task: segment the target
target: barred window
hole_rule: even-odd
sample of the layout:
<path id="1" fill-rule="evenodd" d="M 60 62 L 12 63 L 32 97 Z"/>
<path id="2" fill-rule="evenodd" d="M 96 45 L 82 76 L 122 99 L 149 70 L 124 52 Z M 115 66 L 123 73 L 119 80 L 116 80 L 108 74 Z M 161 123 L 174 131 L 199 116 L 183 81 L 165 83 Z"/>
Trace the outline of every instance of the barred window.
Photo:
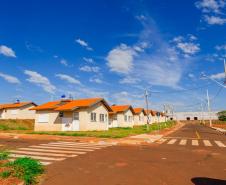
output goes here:
<path id="1" fill-rule="evenodd" d="M 91 120 L 92 122 L 96 122 L 96 113 L 93 113 L 92 111 L 91 116 Z"/>
<path id="2" fill-rule="evenodd" d="M 104 117 L 105 115 L 104 114 L 100 114 L 100 122 L 104 122 L 105 121 Z"/>

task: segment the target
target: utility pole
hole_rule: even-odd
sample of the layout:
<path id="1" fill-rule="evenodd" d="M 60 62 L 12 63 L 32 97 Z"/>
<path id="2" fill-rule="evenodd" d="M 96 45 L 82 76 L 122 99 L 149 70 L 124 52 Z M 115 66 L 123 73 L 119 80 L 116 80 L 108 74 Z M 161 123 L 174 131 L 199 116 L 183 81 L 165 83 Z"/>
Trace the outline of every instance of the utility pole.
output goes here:
<path id="1" fill-rule="evenodd" d="M 204 118 L 203 115 L 204 117 L 203 112 L 203 105 L 201 101 L 201 114 L 202 124 L 204 124 Z"/>
<path id="2" fill-rule="evenodd" d="M 224 84 L 226 84 L 226 63 L 224 58 L 224 67 L 225 77 Z"/>
<path id="3" fill-rule="evenodd" d="M 207 90 L 207 102 L 209 114 L 209 122 L 211 128 L 212 126 L 212 122 L 211 113 L 210 102 L 208 88 Z"/>
<path id="4" fill-rule="evenodd" d="M 146 88 L 145 91 L 145 100 L 147 112 L 147 129 L 149 132 L 149 112 L 148 99 L 148 92 Z"/>

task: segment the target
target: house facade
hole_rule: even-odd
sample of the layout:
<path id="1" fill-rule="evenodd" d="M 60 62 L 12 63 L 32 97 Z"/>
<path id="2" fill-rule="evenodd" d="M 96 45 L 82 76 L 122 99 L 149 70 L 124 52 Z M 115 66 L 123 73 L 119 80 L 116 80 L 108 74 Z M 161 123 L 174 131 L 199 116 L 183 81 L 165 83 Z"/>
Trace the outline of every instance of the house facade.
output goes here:
<path id="1" fill-rule="evenodd" d="M 49 102 L 31 109 L 36 111 L 35 124 L 34 131 L 78 131 L 101 130 L 108 130 L 108 114 L 112 111 L 110 107 L 107 103 L 103 98 L 88 98 L 90 99 L 67 100 L 64 99 L 59 101 Z"/>
<path id="2" fill-rule="evenodd" d="M 135 112 L 134 117 L 134 125 L 144 125 L 147 123 L 145 122 L 147 118 L 146 117 L 146 113 L 144 109 L 142 108 L 133 108 L 134 112 Z"/>
<path id="3" fill-rule="evenodd" d="M 113 105 L 115 106 L 111 106 L 112 112 L 110 112 L 109 117 L 110 115 L 109 126 L 110 127 L 133 127 L 134 125 L 134 114 L 135 114 L 133 109 L 132 106 L 128 105 Z"/>
<path id="4" fill-rule="evenodd" d="M 37 105 L 35 103 L 31 102 L 22 102 L 16 101 L 18 102 L 5 104 L 0 104 L 0 119 L 35 119 L 35 111 L 29 109 L 36 107 Z"/>

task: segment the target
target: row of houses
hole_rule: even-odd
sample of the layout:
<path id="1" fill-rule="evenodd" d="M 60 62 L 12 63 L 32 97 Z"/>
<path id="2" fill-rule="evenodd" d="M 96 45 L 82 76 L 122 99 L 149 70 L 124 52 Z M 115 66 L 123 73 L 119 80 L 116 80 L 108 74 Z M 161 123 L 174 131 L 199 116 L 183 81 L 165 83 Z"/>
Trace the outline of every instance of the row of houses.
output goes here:
<path id="1" fill-rule="evenodd" d="M 48 102 L 41 105 L 38 105 L 32 102 L 19 102 L 8 104 L 0 104 L 0 119 L 35 119 L 35 131 L 76 131 L 99 130 L 107 130 L 114 127 L 132 127 L 138 125 L 143 125 L 147 123 L 147 119 L 150 123 L 163 122 L 167 119 L 164 113 L 156 111 L 150 110 L 146 110 L 143 108 L 134 108 L 130 105 L 114 105 L 110 106 L 103 98 L 97 98 L 77 99 L 75 100 L 62 98 L 61 100 Z"/>

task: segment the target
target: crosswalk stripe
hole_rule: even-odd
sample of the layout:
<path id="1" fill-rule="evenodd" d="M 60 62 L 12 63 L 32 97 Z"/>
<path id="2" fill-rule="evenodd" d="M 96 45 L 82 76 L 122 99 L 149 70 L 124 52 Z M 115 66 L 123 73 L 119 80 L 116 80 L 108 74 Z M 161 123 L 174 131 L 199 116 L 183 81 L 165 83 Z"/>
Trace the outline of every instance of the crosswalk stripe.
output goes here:
<path id="1" fill-rule="evenodd" d="M 69 148 L 54 146 L 39 146 L 33 145 L 35 146 L 29 146 L 32 148 L 37 148 L 48 149 L 63 150 L 78 151 L 86 151 L 86 152 L 90 151 L 94 151 L 94 149 L 90 149 L 82 148 L 84 149 L 80 148 Z"/>
<path id="2" fill-rule="evenodd" d="M 63 145 L 51 144 L 39 144 L 42 146 L 56 146 L 68 148 L 76 148 L 74 147 L 79 148 L 80 148 L 83 149 L 81 148 L 88 149 L 101 149 L 101 147 L 97 147 L 87 146 L 67 146 Z"/>
<path id="3" fill-rule="evenodd" d="M 84 144 L 70 143 L 60 143 L 56 142 L 58 143 L 54 143 L 50 142 L 52 143 L 47 143 L 51 145 L 53 144 L 53 145 L 68 146 L 77 146 L 92 147 L 101 147 L 99 148 L 107 147 L 107 144 L 106 146 L 104 145 L 96 145 Z"/>
<path id="4" fill-rule="evenodd" d="M 32 148 L 19 148 L 19 150 L 35 151 L 46 152 L 53 152 L 67 154 L 84 154 L 87 152 L 74 151 L 70 151 L 56 150 L 46 149 Z"/>
<path id="5" fill-rule="evenodd" d="M 212 145 L 209 140 L 203 140 L 204 145 L 207 146 L 212 146 Z"/>
<path id="6" fill-rule="evenodd" d="M 8 156 L 12 158 L 25 157 L 30 157 L 34 159 L 45 160 L 49 161 L 47 160 L 54 161 L 61 161 L 67 159 L 65 158 L 60 158 L 46 157 L 36 156 L 32 155 L 28 155 L 22 154 L 24 155 L 20 154 L 11 154 Z"/>
<path id="7" fill-rule="evenodd" d="M 221 141 L 215 141 L 216 144 L 220 147 L 226 147 L 225 143 L 224 145 Z"/>
<path id="8" fill-rule="evenodd" d="M 108 143 L 94 143 L 86 142 L 88 143 L 80 142 L 71 142 L 70 142 L 59 141 L 54 143 L 58 143 L 71 144 L 85 145 L 85 144 L 90 145 L 94 146 L 92 145 L 105 146 L 112 146 L 112 144 Z"/>
<path id="9" fill-rule="evenodd" d="M 177 140 L 178 139 L 172 139 L 166 144 L 174 144 Z"/>
<path id="10" fill-rule="evenodd" d="M 165 143 L 164 142 L 168 139 L 163 138 L 162 138 L 156 142 L 159 144 Z"/>
<path id="11" fill-rule="evenodd" d="M 192 145 L 194 146 L 198 146 L 199 145 L 198 140 L 192 140 Z"/>
<path id="12" fill-rule="evenodd" d="M 59 157 L 74 157 L 78 155 L 59 154 L 53 153 L 46 153 L 35 151 L 25 151 L 17 150 L 13 150 L 9 152 L 12 152 L 10 153 L 19 154 L 25 154 L 32 155 L 36 155 L 40 156 L 38 155 L 44 156 Z"/>
<path id="13" fill-rule="evenodd" d="M 179 144 L 180 145 L 186 145 L 187 144 L 187 140 L 186 139 L 182 139 Z"/>

